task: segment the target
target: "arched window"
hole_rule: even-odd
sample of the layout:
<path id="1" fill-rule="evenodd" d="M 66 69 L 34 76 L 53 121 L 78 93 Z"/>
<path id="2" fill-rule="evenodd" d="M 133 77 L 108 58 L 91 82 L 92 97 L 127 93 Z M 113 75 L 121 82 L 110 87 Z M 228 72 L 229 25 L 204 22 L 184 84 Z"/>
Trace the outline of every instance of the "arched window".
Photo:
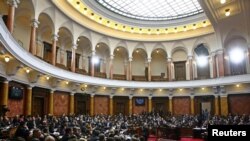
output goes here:
<path id="1" fill-rule="evenodd" d="M 194 49 L 196 61 L 197 67 L 197 79 L 205 79 L 210 78 L 209 65 L 208 56 L 209 58 L 209 53 L 207 49 L 204 44 L 200 44 Z"/>
<path id="2" fill-rule="evenodd" d="M 248 50 L 247 49 L 247 44 L 245 39 L 241 38 L 234 38 L 227 43 L 226 48 L 226 52 L 228 56 L 226 61 L 227 61 L 225 66 L 226 68 L 224 69 L 229 70 L 231 70 L 227 72 L 229 76 L 230 75 L 235 75 L 246 74 L 247 55 Z"/>

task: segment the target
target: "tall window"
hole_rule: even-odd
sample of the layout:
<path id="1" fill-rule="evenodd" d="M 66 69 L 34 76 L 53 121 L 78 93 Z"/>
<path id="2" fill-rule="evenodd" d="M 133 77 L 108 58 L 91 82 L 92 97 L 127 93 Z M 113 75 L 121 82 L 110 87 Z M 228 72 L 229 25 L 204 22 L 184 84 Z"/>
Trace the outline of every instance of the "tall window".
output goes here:
<path id="1" fill-rule="evenodd" d="M 209 53 L 207 49 L 204 45 L 205 44 L 201 44 L 199 45 L 194 49 L 196 61 L 197 63 L 197 75 L 198 79 L 205 79 L 210 78 L 209 63 L 208 59 L 209 55 Z"/>
<path id="2" fill-rule="evenodd" d="M 46 62 L 50 62 L 52 55 L 52 44 L 45 42 L 43 42 L 44 46 L 44 53 L 43 58 Z"/>
<path id="3" fill-rule="evenodd" d="M 76 56 L 75 60 L 76 64 L 75 63 L 76 66 L 74 67 L 79 68 L 79 63 L 81 55 L 77 53 L 76 52 Z"/>
<path id="4" fill-rule="evenodd" d="M 71 67 L 71 63 L 72 53 L 71 51 L 66 51 L 67 53 L 67 68 L 70 68 Z"/>

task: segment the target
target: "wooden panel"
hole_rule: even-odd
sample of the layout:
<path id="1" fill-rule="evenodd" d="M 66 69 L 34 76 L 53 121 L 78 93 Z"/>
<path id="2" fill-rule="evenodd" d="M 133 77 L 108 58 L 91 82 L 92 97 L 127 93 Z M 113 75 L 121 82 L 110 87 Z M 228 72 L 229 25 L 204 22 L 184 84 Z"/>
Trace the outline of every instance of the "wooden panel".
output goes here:
<path id="1" fill-rule="evenodd" d="M 175 115 L 179 115 L 190 114 L 190 110 L 191 106 L 190 97 L 174 97 L 173 100 L 173 114 Z"/>
<path id="2" fill-rule="evenodd" d="M 250 94 L 238 94 L 234 95 L 230 95 L 228 96 L 229 108 L 230 113 L 235 114 L 241 114 L 239 115 L 245 114 L 249 115 L 250 113 Z"/>
<path id="3" fill-rule="evenodd" d="M 69 93 L 56 91 L 55 93 L 54 91 L 54 99 L 53 97 L 54 103 L 54 115 L 59 116 L 65 114 L 67 115 L 69 112 Z"/>
<path id="4" fill-rule="evenodd" d="M 95 97 L 94 102 L 94 111 L 95 115 L 99 114 L 103 114 L 108 115 L 109 113 L 109 97 L 107 96 L 95 96 L 94 99 Z"/>

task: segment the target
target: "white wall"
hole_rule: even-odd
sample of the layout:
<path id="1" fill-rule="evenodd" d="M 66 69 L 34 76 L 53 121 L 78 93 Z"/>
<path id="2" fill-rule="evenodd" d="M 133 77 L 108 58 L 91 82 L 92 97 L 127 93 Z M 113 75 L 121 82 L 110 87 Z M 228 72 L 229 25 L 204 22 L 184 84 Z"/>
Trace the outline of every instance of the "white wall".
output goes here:
<path id="1" fill-rule="evenodd" d="M 133 57 L 132 66 L 132 75 L 138 75 L 145 76 L 145 60 L 144 56 L 138 53 L 134 53 Z"/>
<path id="2" fill-rule="evenodd" d="M 156 75 L 158 76 L 162 74 L 160 73 L 165 73 L 165 79 L 167 76 L 166 72 L 167 68 L 167 60 L 166 56 L 162 55 L 164 54 L 158 53 L 160 54 L 154 53 L 152 54 L 151 67 L 151 75 Z"/>
<path id="3" fill-rule="evenodd" d="M 173 62 L 184 61 L 188 60 L 187 59 L 187 55 L 185 51 L 183 50 L 178 50 L 176 51 L 172 54 L 172 58 Z"/>
<path id="4" fill-rule="evenodd" d="M 123 56 L 119 53 L 116 53 L 114 57 L 113 64 L 113 74 L 124 74 L 124 60 Z"/>

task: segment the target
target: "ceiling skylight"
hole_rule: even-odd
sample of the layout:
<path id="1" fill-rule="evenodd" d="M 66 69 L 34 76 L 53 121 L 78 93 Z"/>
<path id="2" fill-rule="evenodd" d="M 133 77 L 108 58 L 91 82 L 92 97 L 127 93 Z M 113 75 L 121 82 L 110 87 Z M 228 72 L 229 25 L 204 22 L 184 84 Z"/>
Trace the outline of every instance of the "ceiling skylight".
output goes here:
<path id="1" fill-rule="evenodd" d="M 99 4 L 113 12 L 130 18 L 142 20 L 158 21 L 167 20 L 173 20 L 187 17 L 199 14 L 203 12 L 203 11 L 197 0 L 96 0 Z"/>

